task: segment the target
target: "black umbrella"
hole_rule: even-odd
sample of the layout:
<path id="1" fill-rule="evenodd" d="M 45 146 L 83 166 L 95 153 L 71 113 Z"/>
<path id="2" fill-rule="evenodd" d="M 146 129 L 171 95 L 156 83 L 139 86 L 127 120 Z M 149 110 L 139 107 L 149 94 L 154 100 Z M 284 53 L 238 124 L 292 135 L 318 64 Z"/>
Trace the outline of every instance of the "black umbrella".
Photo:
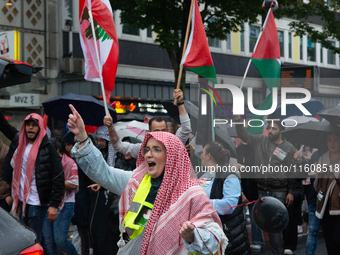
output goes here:
<path id="1" fill-rule="evenodd" d="M 227 149 L 229 150 L 231 157 L 236 158 L 237 158 L 236 149 L 236 144 L 233 138 L 229 135 L 228 128 L 224 125 L 216 125 L 216 133 L 215 140 L 220 143 Z"/>
<path id="2" fill-rule="evenodd" d="M 236 147 L 235 142 L 231 137 L 228 131 L 228 127 L 231 127 L 228 125 L 216 125 L 216 131 L 215 140 L 220 143 L 227 149 L 230 151 L 231 157 L 237 158 L 236 157 Z M 199 113 L 199 109 L 196 105 L 191 102 L 187 100 L 184 100 L 184 104 L 187 111 L 190 116 L 191 124 L 192 129 L 193 133 L 196 133 L 197 125 L 197 121 Z"/>
<path id="3" fill-rule="evenodd" d="M 287 130 L 283 131 L 282 134 L 284 138 L 293 143 L 297 143 L 309 146 L 313 148 L 323 149 L 325 150 L 327 149 L 326 138 L 329 133 L 335 133 L 340 130 L 329 123 L 309 121 L 309 122 L 298 124 L 294 127 L 287 128 Z"/>
<path id="4" fill-rule="evenodd" d="M 82 117 L 86 125 L 95 126 L 103 126 L 103 119 L 105 115 L 104 103 L 98 100 L 91 96 L 73 94 L 73 93 L 66 94 L 68 95 L 54 97 L 42 103 L 43 106 L 47 115 L 61 120 L 67 122 L 69 114 L 72 113 L 69 107 L 69 103 L 73 105 Z M 108 109 L 112 118 L 113 118 L 113 122 L 116 122 L 117 118 L 115 110 L 110 106 L 108 104 Z"/>
<path id="5" fill-rule="evenodd" d="M 6 87 L 18 84 L 31 82 L 32 73 L 33 74 L 38 72 L 43 69 L 41 68 L 43 67 L 35 67 L 27 63 L 22 62 L 2 57 L 0 57 L 0 88 Z"/>
<path id="6" fill-rule="evenodd" d="M 277 108 L 275 112 L 275 118 L 281 119 L 285 119 L 289 117 L 290 116 L 302 116 L 303 114 L 301 110 L 294 104 L 288 104 L 286 107 L 286 115 L 281 115 L 281 103 Z M 315 99 L 311 98 L 308 102 L 301 104 L 313 115 L 311 116 L 316 116 L 317 112 L 322 110 L 324 107 L 324 105 L 322 103 Z M 274 118 L 273 116 L 270 117 Z"/>
<path id="7" fill-rule="evenodd" d="M 331 123 L 338 125 L 340 125 L 340 105 L 336 105 L 336 106 L 329 107 L 317 113 L 317 115 L 318 115 L 324 118 L 330 122 Z"/>

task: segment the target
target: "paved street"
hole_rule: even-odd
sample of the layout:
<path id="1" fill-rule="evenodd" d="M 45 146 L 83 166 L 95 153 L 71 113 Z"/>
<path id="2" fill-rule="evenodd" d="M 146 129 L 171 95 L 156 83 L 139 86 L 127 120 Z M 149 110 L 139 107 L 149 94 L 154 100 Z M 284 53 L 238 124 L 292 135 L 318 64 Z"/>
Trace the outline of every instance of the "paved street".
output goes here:
<path id="1" fill-rule="evenodd" d="M 305 222 L 303 225 L 303 233 L 299 234 L 298 239 L 298 246 L 296 252 L 295 250 L 295 255 L 304 255 L 306 251 L 306 243 L 308 226 Z M 264 237 L 265 241 L 265 245 L 261 251 L 253 251 L 252 254 L 255 255 L 271 255 L 271 248 L 268 235 L 265 232 Z M 319 234 L 319 240 L 315 255 L 323 255 L 327 254 L 327 252 L 322 230 L 321 230 Z M 250 225 L 249 223 L 247 224 L 248 234 L 249 234 L 250 230 Z M 249 235 L 249 240 L 251 240 L 251 236 Z M 248 221 L 249 222 L 249 219 L 247 219 Z"/>
<path id="2" fill-rule="evenodd" d="M 304 235 L 299 235 L 298 241 L 298 245 L 295 255 L 304 255 L 306 250 L 306 242 L 307 234 L 302 234 Z M 327 252 L 326 247 L 322 232 L 320 232 L 319 236 L 319 240 L 318 247 L 317 247 L 315 255 L 323 255 L 327 254 Z M 269 241 L 266 241 L 265 244 L 264 249 L 261 251 L 257 252 L 253 252 L 253 255 L 271 255 L 271 249 Z"/>

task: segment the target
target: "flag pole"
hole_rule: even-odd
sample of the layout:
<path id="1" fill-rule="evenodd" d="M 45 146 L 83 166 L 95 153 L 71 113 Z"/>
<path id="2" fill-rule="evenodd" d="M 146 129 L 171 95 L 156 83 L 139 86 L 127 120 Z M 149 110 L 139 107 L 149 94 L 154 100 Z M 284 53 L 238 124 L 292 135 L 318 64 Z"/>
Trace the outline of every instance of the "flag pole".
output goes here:
<path id="1" fill-rule="evenodd" d="M 271 10 L 271 8 L 269 8 L 264 24 L 257 39 L 256 43 L 254 47 L 253 52 L 254 53 L 256 49 L 263 32 L 263 28 L 265 25 L 267 21 L 269 14 Z M 240 89 L 244 88 L 243 87 L 244 82 L 248 71 L 252 60 L 252 59 L 251 57 L 249 61 L 245 72 L 240 86 Z"/>
<path id="2" fill-rule="evenodd" d="M 183 48 L 182 57 L 182 59 L 184 55 L 186 50 L 188 38 L 189 32 L 192 16 L 192 12 L 193 8 L 194 0 L 192 0 L 191 3 L 189 14 L 187 25 L 185 38 Z M 181 64 L 180 67 L 177 83 L 176 89 L 179 89 L 180 87 L 181 79 L 182 75 L 183 67 Z M 175 98 L 174 105 L 177 105 L 177 101 Z"/>
<path id="3" fill-rule="evenodd" d="M 106 115 L 107 116 L 109 116 L 108 108 L 107 106 L 105 93 L 103 81 L 102 73 L 99 56 L 97 44 L 95 31 L 93 19 L 92 12 L 90 7 L 92 7 L 91 4 L 91 0 L 88 0 L 89 12 L 89 19 L 91 24 L 92 32 L 94 43 L 96 55 L 97 58 L 98 70 L 100 78 L 101 88 L 103 96 L 104 107 Z"/>
<path id="4" fill-rule="evenodd" d="M 242 90 L 245 79 L 250 66 L 252 59 L 249 59 L 249 61 L 245 72 L 241 83 L 240 88 Z"/>

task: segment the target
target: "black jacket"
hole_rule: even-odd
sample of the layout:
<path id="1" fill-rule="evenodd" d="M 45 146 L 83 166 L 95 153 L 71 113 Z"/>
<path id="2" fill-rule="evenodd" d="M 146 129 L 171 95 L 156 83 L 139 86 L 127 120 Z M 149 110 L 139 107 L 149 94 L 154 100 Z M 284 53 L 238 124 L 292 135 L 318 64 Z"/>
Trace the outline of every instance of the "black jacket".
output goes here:
<path id="1" fill-rule="evenodd" d="M 246 227 L 246 223 L 243 210 L 243 206 L 239 206 L 241 207 L 236 207 L 232 214 L 228 215 L 219 215 L 223 226 L 223 230 L 227 237 L 229 242 L 226 250 L 225 254 L 232 255 L 250 255 L 250 246 L 248 238 L 248 235 Z M 211 190 L 210 199 L 223 199 L 223 187 L 225 178 L 215 178 Z M 241 202 L 241 196 L 239 199 L 239 205 Z"/>
<path id="2" fill-rule="evenodd" d="M 54 147 L 49 143 L 47 135 L 45 135 L 40 145 L 37 157 L 35 164 L 35 172 L 36 184 L 39 197 L 41 205 L 44 206 L 49 205 L 57 208 L 59 204 L 62 200 L 65 188 L 65 184 L 64 173 L 60 157 Z M 18 146 L 19 140 L 19 131 L 13 139 L 8 153 L 6 159 L 3 169 L 2 179 L 7 183 L 11 185 L 12 181 L 13 173 L 13 169 L 10 163 L 14 153 Z"/>

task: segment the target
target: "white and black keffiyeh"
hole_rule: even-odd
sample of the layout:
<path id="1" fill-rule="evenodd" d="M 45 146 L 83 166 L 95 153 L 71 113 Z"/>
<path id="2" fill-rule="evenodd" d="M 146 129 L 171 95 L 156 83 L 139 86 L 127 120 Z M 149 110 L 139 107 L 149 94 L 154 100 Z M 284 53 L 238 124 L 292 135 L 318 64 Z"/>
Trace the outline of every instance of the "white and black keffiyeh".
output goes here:
<path id="1" fill-rule="evenodd" d="M 108 154 L 107 163 L 108 165 L 113 167 L 115 166 L 116 152 L 113 147 L 111 143 L 110 142 L 108 128 L 105 126 L 100 126 L 95 133 L 96 136 L 100 138 L 105 139 L 107 142 L 108 140 Z"/>

